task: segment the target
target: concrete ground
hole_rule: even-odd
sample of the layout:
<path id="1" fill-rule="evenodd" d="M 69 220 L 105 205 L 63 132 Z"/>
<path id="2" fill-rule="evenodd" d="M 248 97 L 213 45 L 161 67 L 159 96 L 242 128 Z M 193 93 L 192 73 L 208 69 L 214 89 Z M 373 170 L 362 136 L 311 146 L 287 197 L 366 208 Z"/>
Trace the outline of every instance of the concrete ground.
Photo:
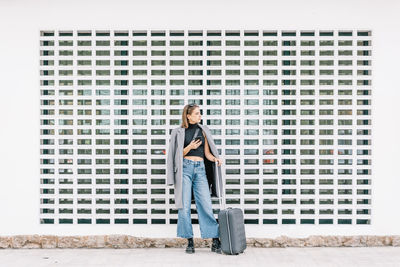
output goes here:
<path id="1" fill-rule="evenodd" d="M 365 247 L 351 248 L 347 247 L 335 248 L 260 248 L 248 247 L 243 254 L 237 256 L 212 253 L 209 248 L 196 248 L 195 254 L 186 254 L 183 248 L 154 248 L 132 249 L 0 249 L 0 267 L 40 267 L 49 266 L 76 267 L 80 266 L 87 267 L 95 267 L 102 266 L 106 267 L 145 266 L 173 267 L 222 266 L 258 266 L 276 266 L 281 267 L 294 266 L 311 267 L 315 266 L 322 267 L 340 266 L 363 267 L 372 266 L 377 267 L 400 266 L 400 247 Z"/>

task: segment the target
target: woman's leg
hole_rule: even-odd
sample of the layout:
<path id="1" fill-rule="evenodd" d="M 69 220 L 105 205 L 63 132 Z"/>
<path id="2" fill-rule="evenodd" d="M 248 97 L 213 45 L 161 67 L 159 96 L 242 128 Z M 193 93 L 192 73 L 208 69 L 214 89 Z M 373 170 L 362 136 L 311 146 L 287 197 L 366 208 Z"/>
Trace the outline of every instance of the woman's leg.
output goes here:
<path id="1" fill-rule="evenodd" d="M 193 165 L 189 164 L 183 164 L 182 199 L 183 204 L 183 208 L 178 210 L 177 236 L 177 237 L 188 238 L 193 237 L 193 232 L 191 220 L 191 209 L 192 187 Z"/>
<path id="2" fill-rule="evenodd" d="M 204 162 L 201 165 L 197 166 L 194 171 L 193 187 L 198 216 L 199 220 L 201 236 L 203 238 L 210 238 L 219 237 L 219 227 L 218 223 L 215 218 L 213 213 L 209 187 L 205 170 Z"/>

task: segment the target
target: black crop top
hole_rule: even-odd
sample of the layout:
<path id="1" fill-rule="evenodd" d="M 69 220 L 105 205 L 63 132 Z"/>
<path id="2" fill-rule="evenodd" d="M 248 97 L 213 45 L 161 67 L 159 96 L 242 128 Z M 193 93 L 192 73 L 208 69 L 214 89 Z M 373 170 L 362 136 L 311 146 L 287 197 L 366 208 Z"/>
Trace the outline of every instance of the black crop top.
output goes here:
<path id="1" fill-rule="evenodd" d="M 198 137 L 201 137 L 201 145 L 196 149 L 192 149 L 184 156 L 198 156 L 203 158 L 204 160 L 204 146 L 205 142 L 202 130 L 198 124 L 193 124 L 189 123 L 189 127 L 185 129 L 185 135 L 184 148 L 190 144 L 194 136 L 196 129 L 198 128 L 199 130 L 197 134 Z"/>

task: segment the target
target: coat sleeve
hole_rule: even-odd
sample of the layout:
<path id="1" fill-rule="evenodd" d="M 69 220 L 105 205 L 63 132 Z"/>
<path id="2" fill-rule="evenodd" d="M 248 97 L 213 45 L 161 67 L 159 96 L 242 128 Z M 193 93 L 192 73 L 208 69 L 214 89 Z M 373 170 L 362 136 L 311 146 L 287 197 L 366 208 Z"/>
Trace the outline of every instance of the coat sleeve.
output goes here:
<path id="1" fill-rule="evenodd" d="M 176 131 L 172 131 L 171 136 L 169 142 L 169 148 L 167 154 L 167 185 L 174 185 L 175 180 L 174 173 L 175 166 L 174 161 L 176 149 Z"/>

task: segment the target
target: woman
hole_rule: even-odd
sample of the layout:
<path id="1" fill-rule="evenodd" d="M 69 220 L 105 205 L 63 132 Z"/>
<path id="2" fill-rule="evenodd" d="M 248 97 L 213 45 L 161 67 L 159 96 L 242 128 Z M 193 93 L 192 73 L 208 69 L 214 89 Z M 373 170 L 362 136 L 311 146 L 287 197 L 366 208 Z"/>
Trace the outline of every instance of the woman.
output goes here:
<path id="1" fill-rule="evenodd" d="M 191 201 L 194 195 L 199 221 L 201 236 L 203 238 L 213 238 L 211 251 L 221 253 L 221 244 L 219 238 L 219 226 L 213 214 L 211 199 L 210 193 L 218 197 L 221 195 L 222 189 L 221 168 L 222 160 L 218 158 L 218 151 L 215 145 L 210 131 L 207 126 L 199 124 L 201 117 L 199 105 L 193 104 L 189 104 L 184 107 L 182 114 L 182 122 L 181 126 L 172 130 L 167 159 L 167 185 L 175 185 L 175 204 L 178 209 L 177 237 L 187 238 L 188 242 L 186 249 L 186 253 L 194 253 L 193 233 L 191 221 Z M 218 162 L 218 168 L 215 167 L 215 162 Z M 198 128 L 197 135 L 194 135 Z"/>

